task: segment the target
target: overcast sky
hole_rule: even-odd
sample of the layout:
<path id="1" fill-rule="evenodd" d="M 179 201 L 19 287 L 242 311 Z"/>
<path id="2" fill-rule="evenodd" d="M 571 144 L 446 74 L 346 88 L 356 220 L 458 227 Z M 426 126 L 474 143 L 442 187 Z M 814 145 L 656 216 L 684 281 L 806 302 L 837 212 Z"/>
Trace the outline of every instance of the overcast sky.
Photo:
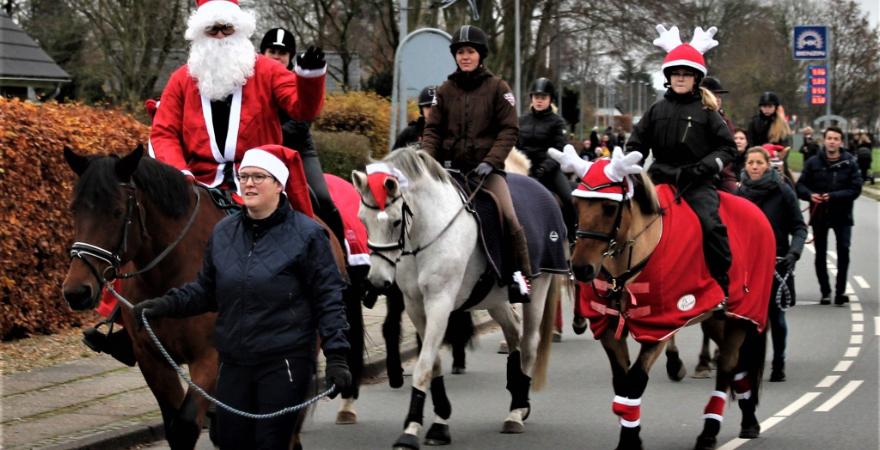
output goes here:
<path id="1" fill-rule="evenodd" d="M 863 10 L 869 12 L 869 19 L 872 25 L 876 27 L 880 21 L 880 0 L 856 0 L 860 3 Z"/>

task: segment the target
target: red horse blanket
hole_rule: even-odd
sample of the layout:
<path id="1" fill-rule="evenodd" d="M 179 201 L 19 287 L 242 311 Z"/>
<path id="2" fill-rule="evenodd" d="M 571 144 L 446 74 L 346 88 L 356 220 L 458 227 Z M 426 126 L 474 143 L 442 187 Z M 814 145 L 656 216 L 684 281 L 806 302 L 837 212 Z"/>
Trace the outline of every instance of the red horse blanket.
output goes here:
<path id="1" fill-rule="evenodd" d="M 370 252 L 367 246 L 367 232 L 365 227 L 358 217 L 358 211 L 360 203 L 360 197 L 357 191 L 351 183 L 337 176 L 325 173 L 324 177 L 331 197 L 340 213 L 343 223 L 345 238 L 344 246 L 348 257 L 348 263 L 353 266 L 370 264 L 369 257 Z"/>
<path id="2" fill-rule="evenodd" d="M 658 201 L 664 210 L 661 239 L 644 270 L 627 286 L 622 301 L 628 302 L 623 321 L 638 342 L 654 342 L 668 339 L 677 331 L 702 314 L 718 306 L 723 299 L 723 291 L 710 275 L 703 255 L 701 227 L 695 213 L 684 201 L 675 203 L 673 189 L 667 185 L 658 185 L 657 190 Z M 746 199 L 720 192 L 721 203 L 720 216 L 727 227 L 732 256 L 727 314 L 753 321 L 761 331 L 766 323 L 770 293 L 775 265 L 775 237 L 767 219 L 759 208 Z M 580 283 L 577 308 L 579 314 L 589 319 L 593 334 L 598 339 L 609 325 L 611 317 L 618 315 L 601 296 L 606 295 L 607 283 L 596 279 L 593 284 Z"/>

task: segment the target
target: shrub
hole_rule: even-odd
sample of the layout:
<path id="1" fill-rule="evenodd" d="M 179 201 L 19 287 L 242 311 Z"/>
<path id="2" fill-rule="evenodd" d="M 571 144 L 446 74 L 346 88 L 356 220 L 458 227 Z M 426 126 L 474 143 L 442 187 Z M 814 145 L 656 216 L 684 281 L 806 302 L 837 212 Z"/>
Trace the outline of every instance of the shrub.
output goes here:
<path id="1" fill-rule="evenodd" d="M 0 335 L 0 339 L 7 340 L 35 333 L 52 333 L 63 327 L 80 324 L 93 313 L 72 313 L 60 294 L 60 288 L 69 263 L 68 248 L 73 239 L 73 222 L 68 207 L 76 178 L 64 161 L 63 149 L 66 145 L 81 154 L 127 153 L 139 143 L 147 141 L 149 129 L 130 116 L 115 110 L 91 107 L 79 104 L 37 104 L 0 98 L 0 225 Z"/>
<path id="2" fill-rule="evenodd" d="M 390 124 L 390 101 L 371 92 L 349 92 L 342 94 L 332 94 L 327 97 L 322 112 L 313 125 L 315 131 L 334 132 L 346 131 L 367 137 L 370 144 L 371 154 L 375 159 L 387 154 L 389 128 Z"/>
<path id="3" fill-rule="evenodd" d="M 313 136 L 317 152 L 321 161 L 324 172 L 332 173 L 346 180 L 350 179 L 351 170 L 363 170 L 370 155 L 370 141 L 364 136 L 350 132 L 330 132 L 314 131 Z"/>

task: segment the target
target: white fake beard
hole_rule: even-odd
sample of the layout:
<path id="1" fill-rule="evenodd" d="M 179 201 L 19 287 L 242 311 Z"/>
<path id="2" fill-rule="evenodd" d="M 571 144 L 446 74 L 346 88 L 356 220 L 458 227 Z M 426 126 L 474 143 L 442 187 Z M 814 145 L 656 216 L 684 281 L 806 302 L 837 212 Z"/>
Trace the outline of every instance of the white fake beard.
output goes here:
<path id="1" fill-rule="evenodd" d="M 191 76 L 196 79 L 200 93 L 210 100 L 221 100 L 233 93 L 235 89 L 243 86 L 248 78 L 253 75 L 256 58 L 255 48 L 249 39 L 243 34 L 235 33 L 222 39 L 218 39 L 203 34 L 193 40 L 188 60 L 188 70 Z"/>

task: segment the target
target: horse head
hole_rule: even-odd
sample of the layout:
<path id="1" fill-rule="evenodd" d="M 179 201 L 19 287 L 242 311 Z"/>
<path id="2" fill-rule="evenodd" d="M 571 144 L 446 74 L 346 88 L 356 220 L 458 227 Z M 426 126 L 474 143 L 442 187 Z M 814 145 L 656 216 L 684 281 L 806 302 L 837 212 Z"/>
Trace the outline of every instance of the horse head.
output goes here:
<path id="1" fill-rule="evenodd" d="M 357 216 L 364 224 L 367 230 L 371 264 L 367 279 L 377 289 L 387 289 L 394 282 L 397 262 L 403 251 L 405 230 L 403 201 L 399 176 L 394 174 L 392 168 L 391 173 L 379 172 L 367 173 L 356 170 L 352 172 L 352 181 L 360 196 L 361 202 Z"/>
<path id="2" fill-rule="evenodd" d="M 131 258 L 132 250 L 139 247 L 142 233 L 131 232 L 132 221 L 140 221 L 143 227 L 142 216 L 132 181 L 144 152 L 143 146 L 139 145 L 135 150 L 122 157 L 113 156 L 87 157 L 79 155 L 69 148 L 64 149 L 65 160 L 78 178 L 71 207 L 74 220 L 75 242 L 71 250 L 71 263 L 62 286 L 63 296 L 73 310 L 82 310 L 94 308 L 99 300 L 103 282 L 114 279 L 116 270 Z"/>

